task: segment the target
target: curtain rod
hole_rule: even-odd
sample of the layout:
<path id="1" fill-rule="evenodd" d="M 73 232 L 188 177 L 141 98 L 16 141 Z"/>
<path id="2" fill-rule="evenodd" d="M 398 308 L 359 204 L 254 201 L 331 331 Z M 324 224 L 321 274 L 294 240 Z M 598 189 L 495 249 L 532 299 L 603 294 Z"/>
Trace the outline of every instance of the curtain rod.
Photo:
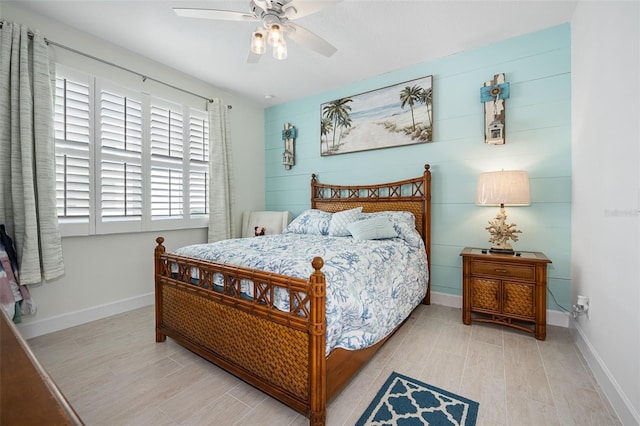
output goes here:
<path id="1" fill-rule="evenodd" d="M 47 44 L 58 47 L 83 56 L 87 57 L 91 59 L 136 75 L 142 78 L 142 82 L 146 82 L 148 80 L 161 84 L 174 89 L 203 99 L 209 102 L 213 102 L 213 99 L 201 95 L 193 92 L 143 74 L 136 71 L 103 59 L 56 42 L 45 37 L 44 39 Z M 33 32 L 29 30 L 27 35 L 31 38 L 33 38 Z M 0 21 L 0 28 L 3 28 L 4 21 Z M 227 105 L 228 110 L 232 108 L 232 105 Z"/>
<path id="2" fill-rule="evenodd" d="M 128 72 L 141 77 L 143 82 L 149 80 L 192 95 L 213 103 L 213 99 L 201 95 L 160 80 L 148 76 L 126 67 L 116 64 L 95 56 L 61 44 L 46 38 L 45 37 L 45 42 L 50 45 L 58 47 L 83 56 L 87 57 L 91 59 Z"/>

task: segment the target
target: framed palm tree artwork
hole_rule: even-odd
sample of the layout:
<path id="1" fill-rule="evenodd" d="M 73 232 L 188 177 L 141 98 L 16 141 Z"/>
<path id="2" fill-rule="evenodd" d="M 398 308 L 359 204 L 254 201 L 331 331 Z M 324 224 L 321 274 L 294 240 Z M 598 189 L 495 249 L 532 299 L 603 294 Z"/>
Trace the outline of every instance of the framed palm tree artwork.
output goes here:
<path id="1" fill-rule="evenodd" d="M 433 76 L 427 76 L 352 96 L 334 100 L 321 104 L 321 155 L 325 156 L 376 149 L 431 142 L 433 134 Z"/>

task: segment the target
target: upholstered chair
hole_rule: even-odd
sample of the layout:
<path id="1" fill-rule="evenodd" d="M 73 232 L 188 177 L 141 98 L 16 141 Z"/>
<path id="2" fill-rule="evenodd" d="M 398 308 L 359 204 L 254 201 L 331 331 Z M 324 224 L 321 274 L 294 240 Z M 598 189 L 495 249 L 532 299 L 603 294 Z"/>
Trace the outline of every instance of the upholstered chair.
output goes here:
<path id="1" fill-rule="evenodd" d="M 291 220 L 291 213 L 288 211 L 244 211 L 242 214 L 242 220 L 241 237 L 252 237 L 256 235 L 255 227 L 264 228 L 264 234 L 267 235 L 278 234 L 282 233 Z"/>

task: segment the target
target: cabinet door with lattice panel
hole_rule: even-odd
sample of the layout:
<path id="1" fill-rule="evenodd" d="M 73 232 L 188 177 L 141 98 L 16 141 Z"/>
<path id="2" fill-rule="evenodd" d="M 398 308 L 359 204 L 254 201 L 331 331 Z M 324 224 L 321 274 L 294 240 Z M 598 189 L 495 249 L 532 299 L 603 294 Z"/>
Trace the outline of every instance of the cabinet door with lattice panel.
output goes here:
<path id="1" fill-rule="evenodd" d="M 488 311 L 494 313 L 500 312 L 500 301 L 499 297 L 500 287 L 500 281 L 498 280 L 479 278 L 475 277 L 471 279 L 471 309 L 474 311 Z"/>
<path id="2" fill-rule="evenodd" d="M 503 307 L 502 312 L 506 314 L 519 316 L 525 319 L 535 320 L 535 307 L 536 303 L 535 292 L 535 285 L 516 282 L 503 281 Z"/>

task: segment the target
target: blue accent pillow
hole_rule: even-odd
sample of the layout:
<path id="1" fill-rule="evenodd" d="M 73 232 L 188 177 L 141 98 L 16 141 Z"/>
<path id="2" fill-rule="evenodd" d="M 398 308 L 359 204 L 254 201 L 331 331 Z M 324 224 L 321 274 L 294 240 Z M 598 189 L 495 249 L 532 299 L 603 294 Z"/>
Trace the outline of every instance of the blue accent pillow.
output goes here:
<path id="1" fill-rule="evenodd" d="M 330 213 L 315 209 L 310 209 L 304 211 L 289 224 L 283 233 L 309 234 L 312 235 L 328 235 L 329 224 L 332 216 Z"/>
<path id="2" fill-rule="evenodd" d="M 374 218 L 357 221 L 350 223 L 347 227 L 355 239 L 364 240 L 385 239 L 399 237 L 391 221 L 385 217 L 372 217 Z"/>
<path id="3" fill-rule="evenodd" d="M 331 218 L 328 231 L 328 236 L 333 236 L 342 237 L 351 235 L 351 234 L 347 227 L 351 223 L 356 221 L 360 219 L 362 210 L 362 207 L 359 207 L 352 209 L 334 213 Z"/>
<path id="4" fill-rule="evenodd" d="M 423 241 L 422 238 L 415 228 L 415 217 L 413 213 L 406 211 L 380 211 L 382 212 L 368 213 L 362 213 L 362 219 L 378 218 L 381 217 L 386 218 L 391 221 L 393 227 L 397 234 L 397 236 L 405 241 L 410 245 L 416 247 L 423 245 Z"/>

